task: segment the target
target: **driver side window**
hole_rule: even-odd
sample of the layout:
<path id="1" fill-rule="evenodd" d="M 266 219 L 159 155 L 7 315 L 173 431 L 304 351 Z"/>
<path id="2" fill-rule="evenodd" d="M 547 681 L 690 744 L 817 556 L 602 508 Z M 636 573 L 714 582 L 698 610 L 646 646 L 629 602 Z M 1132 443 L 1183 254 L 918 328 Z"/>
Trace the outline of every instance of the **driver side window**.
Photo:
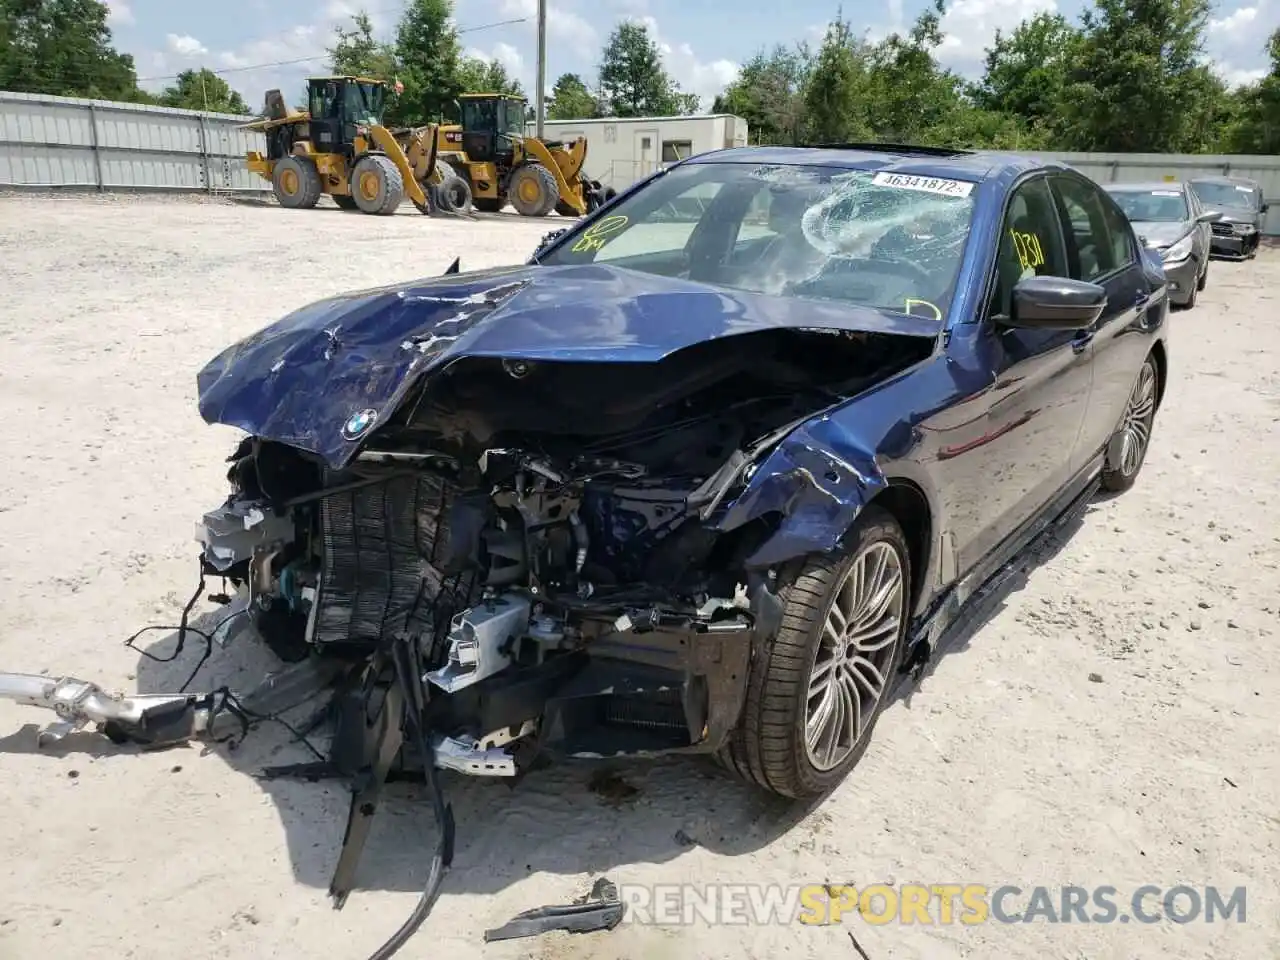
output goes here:
<path id="1" fill-rule="evenodd" d="M 994 289 L 987 317 L 1010 316 L 1014 286 L 1022 279 L 1031 276 L 1068 276 L 1066 254 L 1056 210 L 1046 179 L 1040 178 L 1028 182 L 1015 189 L 1007 208 L 999 239 Z"/>

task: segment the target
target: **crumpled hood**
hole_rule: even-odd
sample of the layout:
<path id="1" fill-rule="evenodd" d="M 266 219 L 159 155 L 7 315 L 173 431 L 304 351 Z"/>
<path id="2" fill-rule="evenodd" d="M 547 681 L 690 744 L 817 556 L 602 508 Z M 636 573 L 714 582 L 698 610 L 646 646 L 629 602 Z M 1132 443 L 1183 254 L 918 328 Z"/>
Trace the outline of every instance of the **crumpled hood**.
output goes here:
<path id="1" fill-rule="evenodd" d="M 1192 227 L 1191 223 L 1183 221 L 1134 221 L 1132 225 L 1136 234 L 1145 239 L 1148 245 L 1160 249 L 1167 247 L 1181 239 L 1189 233 Z"/>
<path id="2" fill-rule="evenodd" d="M 221 352 L 197 376 L 199 410 L 206 422 L 225 424 L 317 454 L 337 468 L 346 465 L 377 422 L 385 422 L 423 375 L 465 355 L 537 360 L 650 363 L 705 340 L 782 327 L 853 330 L 933 337 L 941 330 L 936 321 L 827 302 L 758 295 L 595 264 L 570 266 L 521 266 L 427 279 L 338 296 L 310 304 Z"/>

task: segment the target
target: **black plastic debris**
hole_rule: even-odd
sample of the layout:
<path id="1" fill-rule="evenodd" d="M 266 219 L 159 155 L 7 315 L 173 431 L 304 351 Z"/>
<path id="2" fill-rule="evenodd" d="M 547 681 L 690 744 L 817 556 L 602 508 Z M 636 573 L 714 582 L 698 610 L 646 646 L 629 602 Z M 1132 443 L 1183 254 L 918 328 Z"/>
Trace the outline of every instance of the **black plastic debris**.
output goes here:
<path id="1" fill-rule="evenodd" d="M 493 942 L 535 936 L 555 930 L 562 930 L 572 933 L 581 933 L 612 929 L 619 924 L 625 914 L 625 906 L 619 899 L 616 886 L 604 876 L 596 880 L 590 893 L 583 899 L 570 904 L 542 906 L 520 913 L 502 927 L 485 931 L 484 942 Z"/>

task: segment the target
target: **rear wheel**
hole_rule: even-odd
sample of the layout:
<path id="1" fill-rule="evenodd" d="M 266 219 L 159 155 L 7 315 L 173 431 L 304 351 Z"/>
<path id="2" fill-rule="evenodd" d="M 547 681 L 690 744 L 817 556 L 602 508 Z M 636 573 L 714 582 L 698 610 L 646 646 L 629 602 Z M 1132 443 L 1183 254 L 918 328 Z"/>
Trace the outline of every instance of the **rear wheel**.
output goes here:
<path id="1" fill-rule="evenodd" d="M 509 200 L 518 213 L 524 216 L 546 216 L 556 205 L 560 198 L 558 188 L 554 177 L 550 171 L 540 165 L 530 163 L 517 168 L 510 177 L 507 190 Z"/>
<path id="2" fill-rule="evenodd" d="M 1111 492 L 1124 492 L 1133 486 L 1144 463 L 1154 422 L 1158 393 L 1158 369 L 1153 356 L 1148 356 L 1141 369 L 1128 402 L 1121 423 L 1108 448 L 1101 479 L 1102 488 Z"/>
<path id="3" fill-rule="evenodd" d="M 319 174 L 313 162 L 304 158 L 290 156 L 282 159 L 274 165 L 272 177 L 273 193 L 281 206 L 293 209 L 306 209 L 315 207 L 322 192 L 322 186 Z"/>
<path id="4" fill-rule="evenodd" d="M 752 664 L 743 716 L 718 759 L 736 775 L 778 794 L 795 798 L 813 797 L 828 791 L 846 777 L 864 753 L 897 671 L 909 619 L 910 585 L 909 551 L 902 530 L 890 514 L 872 505 L 861 514 L 840 554 L 811 557 L 781 593 L 785 612 L 777 636 L 766 643 Z"/>
<path id="5" fill-rule="evenodd" d="M 404 199 L 404 183 L 400 172 L 389 158 L 378 155 L 364 156 L 356 165 L 352 173 L 351 191 L 356 204 L 365 213 L 379 215 L 392 215 Z"/>

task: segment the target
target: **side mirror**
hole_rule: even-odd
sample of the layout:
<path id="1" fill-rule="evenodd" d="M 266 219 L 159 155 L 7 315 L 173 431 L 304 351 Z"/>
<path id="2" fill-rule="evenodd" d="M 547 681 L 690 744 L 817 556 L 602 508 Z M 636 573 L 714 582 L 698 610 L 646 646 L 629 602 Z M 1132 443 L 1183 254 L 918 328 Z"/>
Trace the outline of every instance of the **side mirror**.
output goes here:
<path id="1" fill-rule="evenodd" d="M 1264 202 L 1260 208 L 1260 213 L 1265 214 L 1267 213 L 1269 208 L 1269 204 Z"/>
<path id="2" fill-rule="evenodd" d="M 1094 324 L 1105 309 L 1107 298 L 1106 290 L 1098 285 L 1073 279 L 1048 276 L 1035 276 L 1021 280 L 1013 287 L 1012 310 L 1007 325 L 1016 328 L 1066 330 L 1086 329 Z"/>
<path id="3" fill-rule="evenodd" d="M 1198 215 L 1195 219 L 1197 223 L 1211 223 L 1216 222 L 1222 219 L 1223 215 L 1220 211 L 1205 211 Z"/>

